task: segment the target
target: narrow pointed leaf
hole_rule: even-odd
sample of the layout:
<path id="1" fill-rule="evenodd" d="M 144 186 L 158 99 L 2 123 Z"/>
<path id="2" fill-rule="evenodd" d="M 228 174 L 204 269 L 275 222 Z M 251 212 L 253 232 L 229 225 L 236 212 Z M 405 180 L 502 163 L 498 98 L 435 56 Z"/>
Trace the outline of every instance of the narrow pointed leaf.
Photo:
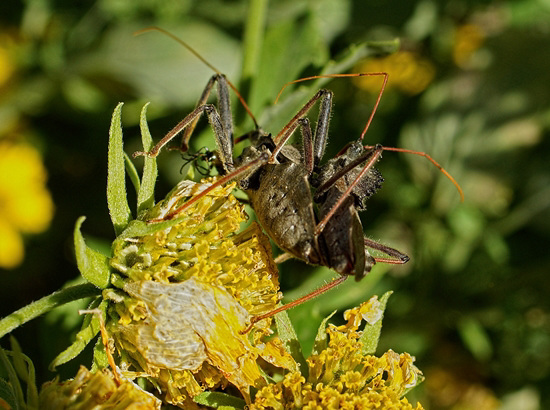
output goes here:
<path id="1" fill-rule="evenodd" d="M 109 367 L 108 358 L 103 342 L 102 337 L 98 337 L 94 346 L 93 353 L 93 358 L 92 371 L 108 368 Z"/>
<path id="2" fill-rule="evenodd" d="M 198 404 L 212 407 L 222 409 L 244 409 L 246 404 L 245 400 L 220 392 L 204 392 L 194 397 L 193 400 Z"/>
<path id="3" fill-rule="evenodd" d="M 13 354 L 13 359 L 14 367 L 19 377 L 24 381 L 27 386 L 27 392 L 26 396 L 27 400 L 27 408 L 32 409 L 38 409 L 38 392 L 35 377 L 35 370 L 34 365 L 31 359 L 23 353 L 19 344 L 13 336 L 10 336 L 10 341 Z"/>
<path id="4" fill-rule="evenodd" d="M 299 365 L 302 375 L 307 378 L 308 367 L 305 358 L 303 354 L 301 345 L 298 339 L 297 335 L 286 311 L 283 311 L 275 315 L 278 336 L 282 341 L 285 348 Z"/>
<path id="5" fill-rule="evenodd" d="M 335 310 L 322 321 L 319 327 L 314 343 L 312 354 L 313 355 L 319 354 L 321 351 L 326 349 L 328 345 L 328 339 L 326 331 L 327 324 L 329 320 L 337 311 Z"/>
<path id="6" fill-rule="evenodd" d="M 78 268 L 84 278 L 96 286 L 102 289 L 106 288 L 110 282 L 110 271 L 108 259 L 106 256 L 88 247 L 81 233 L 80 228 L 86 217 L 80 217 L 76 223 L 74 231 L 74 242 L 76 259 Z"/>
<path id="7" fill-rule="evenodd" d="M 13 409 L 25 408 L 25 403 L 21 385 L 14 368 L 8 357 L 9 351 L 4 351 L 6 350 L 0 348 L 0 370 L 2 370 L 2 374 L 7 375 L 7 381 L 11 388 L 11 395 L 8 388 L 6 391 L 7 398 L 11 398 L 13 405 Z"/>
<path id="8" fill-rule="evenodd" d="M 91 315 L 93 316 L 86 327 L 82 328 L 77 334 L 74 342 L 66 349 L 57 356 L 52 362 L 49 367 L 52 372 L 56 367 L 69 361 L 79 355 L 90 342 L 98 334 L 100 329 L 99 320 L 96 315 Z M 102 301 L 98 307 L 104 314 L 107 305 L 107 301 Z"/>
<path id="9" fill-rule="evenodd" d="M 13 409 L 15 410 L 21 408 L 17 404 L 16 397 L 13 388 L 10 383 L 0 377 L 0 400 L 4 400 L 8 405 L 8 409 Z"/>
<path id="10" fill-rule="evenodd" d="M 119 103 L 113 113 L 109 136 L 108 163 L 107 194 L 107 201 L 111 219 L 117 235 L 122 231 L 131 219 L 131 214 L 126 195 L 125 172 L 125 158 L 123 149 L 121 113 L 123 103 Z"/>
<path id="11" fill-rule="evenodd" d="M 135 192 L 139 194 L 140 188 L 140 181 L 138 172 L 134 164 L 129 156 L 124 152 L 125 168 L 127 174 L 134 187 Z"/>
<path id="12" fill-rule="evenodd" d="M 359 340 L 363 344 L 362 351 L 363 354 L 374 354 L 376 350 L 380 336 L 381 332 L 383 317 L 383 313 L 385 310 L 387 302 L 389 298 L 393 292 L 388 290 L 379 300 L 380 303 L 379 308 L 381 310 L 381 314 L 379 320 L 372 324 L 367 322 L 364 328 L 363 333 Z"/>
<path id="13" fill-rule="evenodd" d="M 144 156 L 144 166 L 140 189 L 138 193 L 137 207 L 138 215 L 143 211 L 150 208 L 154 205 L 154 190 L 157 177 L 157 167 L 156 158 L 151 158 L 147 156 Z M 140 127 L 143 147 L 143 151 L 147 152 L 151 150 L 153 146 L 153 141 L 147 123 L 146 114 L 149 103 L 147 103 L 142 109 L 140 117 Z"/>

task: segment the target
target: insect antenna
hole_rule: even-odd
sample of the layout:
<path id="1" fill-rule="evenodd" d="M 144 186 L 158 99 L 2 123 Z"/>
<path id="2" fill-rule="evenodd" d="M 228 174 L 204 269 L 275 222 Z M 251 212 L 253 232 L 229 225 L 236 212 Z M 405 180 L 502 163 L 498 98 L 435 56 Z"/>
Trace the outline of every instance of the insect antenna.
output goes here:
<path id="1" fill-rule="evenodd" d="M 352 73 L 330 74 L 311 76 L 302 78 L 286 83 L 279 92 L 274 102 L 277 103 L 285 88 L 293 84 L 324 78 L 345 78 L 371 76 L 383 76 L 383 82 L 377 97 L 372 111 L 360 136 L 359 141 L 363 140 L 365 135 L 371 124 L 379 105 L 387 84 L 389 78 L 389 74 L 385 72 L 365 72 L 361 73 Z M 428 160 L 453 183 L 459 194 L 462 202 L 464 202 L 464 194 L 462 188 L 452 175 L 447 171 L 436 161 L 429 155 L 423 152 L 400 148 L 380 146 L 383 151 L 390 151 L 399 152 L 417 155 L 425 157 Z M 374 149 L 377 147 L 366 145 L 364 149 Z M 346 149 L 344 148 L 342 152 Z"/>
<path id="2" fill-rule="evenodd" d="M 203 57 L 197 51 L 184 41 L 175 35 L 166 30 L 156 26 L 153 26 L 134 32 L 134 35 L 139 35 L 153 31 L 159 32 L 171 38 L 177 42 L 185 48 L 190 52 L 208 67 L 213 71 L 218 74 L 222 75 L 222 72 L 209 62 Z M 255 117 L 248 106 L 246 102 L 240 93 L 237 88 L 231 81 L 227 80 L 227 82 L 230 87 L 234 92 L 245 110 L 252 120 L 256 129 L 259 129 L 259 126 Z"/>

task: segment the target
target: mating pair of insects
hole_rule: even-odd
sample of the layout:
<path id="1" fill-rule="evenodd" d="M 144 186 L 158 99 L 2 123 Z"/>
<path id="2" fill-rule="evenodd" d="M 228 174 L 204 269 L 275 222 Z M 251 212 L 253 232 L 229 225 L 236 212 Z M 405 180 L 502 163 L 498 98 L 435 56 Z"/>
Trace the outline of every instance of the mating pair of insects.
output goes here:
<path id="1" fill-rule="evenodd" d="M 397 250 L 365 237 L 358 211 L 366 210 L 366 202 L 381 186 L 384 177 L 373 167 L 385 150 L 404 152 L 424 156 L 443 172 L 456 186 L 462 196 L 460 186 L 438 163 L 425 153 L 378 145 L 365 147 L 362 142 L 376 111 L 388 80 L 388 74 L 383 72 L 318 76 L 299 79 L 286 85 L 323 77 L 379 76 L 383 78 L 383 83 L 370 116 L 359 139 L 345 147 L 335 158 L 321 163 L 327 142 L 333 94 L 330 90 L 320 89 L 275 136 L 261 130 L 246 104 L 232 83 L 222 74 L 199 56 L 201 60 L 216 72 L 208 82 L 194 110 L 179 123 L 149 152 L 136 152 L 133 156 L 142 155 L 153 157 L 171 140 L 182 132 L 181 151 L 187 151 L 189 141 L 200 117 L 205 113 L 215 136 L 218 149 L 216 158 L 224 175 L 201 194 L 205 195 L 216 187 L 235 179 L 246 193 L 261 225 L 277 246 L 286 252 L 280 260 L 295 256 L 309 264 L 327 266 L 341 275 L 328 284 L 297 300 L 260 316 L 253 317 L 247 331 L 258 321 L 304 302 L 338 285 L 352 275 L 358 280 L 362 279 L 376 263 L 404 264 L 409 260 L 408 256 Z M 231 86 L 256 125 L 254 130 L 238 138 L 234 138 L 229 91 Z M 286 143 L 298 127 L 302 132 L 302 150 Z M 307 114 L 317 102 L 319 106 L 317 125 L 313 133 Z M 236 159 L 233 155 L 234 143 L 247 139 L 251 142 Z M 218 92 L 218 106 L 206 103 L 216 83 Z M 188 202 L 180 208 L 165 216 L 163 220 L 174 218 L 192 204 Z M 368 252 L 372 248 L 388 257 L 375 257 Z M 188 45 L 178 40 L 193 53 L 197 55 Z"/>

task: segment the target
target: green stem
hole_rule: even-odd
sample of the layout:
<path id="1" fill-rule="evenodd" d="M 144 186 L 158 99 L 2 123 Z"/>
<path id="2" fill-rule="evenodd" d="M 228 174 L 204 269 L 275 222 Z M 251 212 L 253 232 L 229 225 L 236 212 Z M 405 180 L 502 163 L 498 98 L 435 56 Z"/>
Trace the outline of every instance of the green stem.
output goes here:
<path id="1" fill-rule="evenodd" d="M 101 295 L 101 290 L 89 283 L 86 284 L 78 285 L 63 289 L 55 292 L 16 311 L 0 320 L 0 338 L 9 333 L 16 328 L 25 323 L 57 307 L 70 302 L 89 297 Z"/>
<path id="2" fill-rule="evenodd" d="M 242 74 L 243 81 L 248 81 L 255 77 L 258 68 L 262 45 L 264 31 L 268 0 L 251 0 L 244 33 L 244 50 Z"/>
<path id="3" fill-rule="evenodd" d="M 252 81 L 256 78 L 260 60 L 266 20 L 268 0 L 250 0 L 248 10 L 248 14 L 246 20 L 244 32 L 243 47 L 243 59 L 241 81 L 239 87 L 241 94 L 245 100 L 249 100 L 252 87 Z M 236 115 L 237 123 L 242 123 L 244 114 L 244 109 L 237 105 Z"/>

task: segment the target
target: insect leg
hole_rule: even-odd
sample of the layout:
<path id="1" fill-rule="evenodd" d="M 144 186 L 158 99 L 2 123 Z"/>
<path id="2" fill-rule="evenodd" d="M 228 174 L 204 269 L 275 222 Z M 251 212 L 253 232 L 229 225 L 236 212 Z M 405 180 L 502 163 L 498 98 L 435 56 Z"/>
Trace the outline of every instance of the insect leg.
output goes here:
<path id="1" fill-rule="evenodd" d="M 320 96 L 321 100 L 315 134 L 313 135 L 311 131 L 309 120 L 306 116 L 298 119 L 298 123 L 301 125 L 304 153 L 304 161 L 309 175 L 311 175 L 314 169 L 319 163 L 324 154 L 327 142 L 328 131 L 332 106 L 333 95 L 332 91 L 326 90 L 322 90 L 326 92 Z"/>
<path id="2" fill-rule="evenodd" d="M 211 77 L 201 95 L 196 105 L 198 107 L 206 104 L 211 92 L 213 86 L 217 81 L 218 97 L 218 108 L 222 123 L 229 141 L 227 143 L 231 144 L 227 149 L 232 153 L 233 145 L 233 126 L 230 103 L 228 84 L 226 77 L 222 74 L 216 74 Z M 180 149 L 183 153 L 189 149 L 188 143 L 199 119 L 197 116 L 185 129 L 182 134 L 182 139 Z"/>
<path id="3" fill-rule="evenodd" d="M 320 295 L 344 282 L 349 276 L 341 275 L 335 279 L 310 293 L 295 300 L 285 305 L 283 305 L 271 311 L 264 314 L 252 317 L 249 326 L 238 333 L 245 334 L 250 331 L 255 323 L 262 320 L 273 316 L 276 314 L 294 307 L 299 305 Z"/>
<path id="4" fill-rule="evenodd" d="M 234 167 L 231 148 L 233 146 L 228 142 L 229 140 L 221 118 L 213 104 L 206 104 L 196 108 L 181 121 L 152 149 L 148 152 L 144 152 L 138 151 L 133 154 L 133 157 L 142 156 L 156 157 L 159 153 L 160 149 L 176 136 L 196 119 L 206 111 L 208 119 L 214 131 L 220 154 L 222 163 L 226 172 L 234 171 Z"/>
<path id="5" fill-rule="evenodd" d="M 317 101 L 323 97 L 328 94 L 332 94 L 332 91 L 325 89 L 321 89 L 309 100 L 281 130 L 274 139 L 278 149 L 277 154 L 280 149 L 286 142 L 296 127 L 296 123 L 307 114 L 312 107 Z"/>
<path id="6" fill-rule="evenodd" d="M 216 181 L 198 195 L 194 197 L 175 210 L 166 215 L 162 218 L 149 220 L 147 223 L 157 223 L 172 219 L 176 217 L 192 205 L 201 198 L 219 186 L 227 183 L 234 179 L 238 178 L 244 173 L 251 172 L 267 162 L 269 155 L 266 153 L 262 153 L 259 157 L 233 170 Z"/>
<path id="7" fill-rule="evenodd" d="M 320 190 L 326 189 L 336 182 L 339 179 L 356 166 L 368 159 L 362 170 L 350 184 L 341 196 L 331 209 L 318 224 L 315 229 L 315 234 L 318 235 L 322 232 L 328 222 L 339 208 L 345 201 L 353 189 L 360 181 L 367 172 L 371 169 L 381 156 L 383 149 L 382 145 L 376 145 L 373 149 L 368 151 L 356 160 L 350 163 L 328 181 L 320 187 Z"/>
<path id="8" fill-rule="evenodd" d="M 386 254 L 392 258 L 373 258 L 377 262 L 392 264 L 403 264 L 409 262 L 409 256 L 393 248 L 389 247 L 364 237 L 364 243 L 366 247 L 374 249 L 382 252 Z"/>

